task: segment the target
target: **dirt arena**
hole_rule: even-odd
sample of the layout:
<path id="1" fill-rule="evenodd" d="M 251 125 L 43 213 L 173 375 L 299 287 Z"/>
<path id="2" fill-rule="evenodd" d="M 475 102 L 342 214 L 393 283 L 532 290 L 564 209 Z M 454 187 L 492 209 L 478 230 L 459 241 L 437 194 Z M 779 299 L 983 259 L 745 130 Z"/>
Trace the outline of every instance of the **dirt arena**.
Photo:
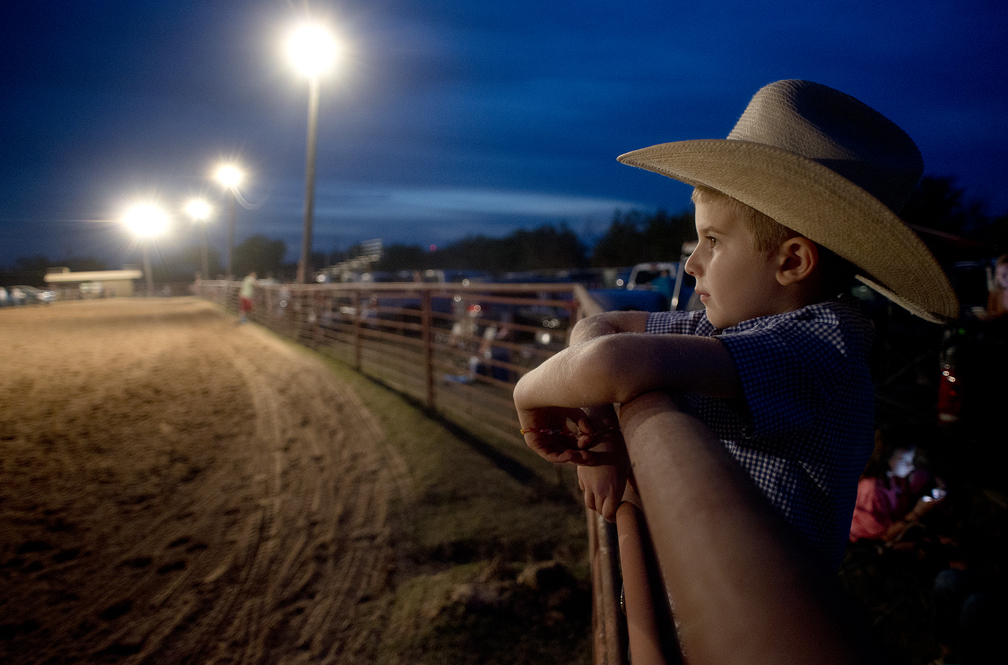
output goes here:
<path id="1" fill-rule="evenodd" d="M 200 301 L 186 298 L 167 300 L 115 300 L 0 310 L 0 663 L 136 662 L 275 663 L 369 662 L 387 619 L 393 554 L 389 519 L 412 491 L 402 458 L 385 442 L 381 426 L 354 392 L 339 383 L 324 364 Z"/>

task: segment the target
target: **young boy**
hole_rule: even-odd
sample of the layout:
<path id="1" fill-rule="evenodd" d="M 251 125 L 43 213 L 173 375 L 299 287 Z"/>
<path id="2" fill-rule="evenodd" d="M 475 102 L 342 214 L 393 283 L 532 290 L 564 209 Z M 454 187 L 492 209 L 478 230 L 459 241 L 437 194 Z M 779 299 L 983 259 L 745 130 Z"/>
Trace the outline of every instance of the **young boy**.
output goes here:
<path id="1" fill-rule="evenodd" d="M 895 124 L 855 99 L 823 85 L 802 81 L 779 81 L 758 91 L 727 140 L 685 141 L 654 146 L 619 157 L 623 163 L 645 168 L 693 185 L 699 244 L 687 263 L 705 312 L 611 312 L 578 322 L 568 348 L 522 378 L 513 396 L 527 444 L 551 462 L 577 462 L 586 504 L 611 519 L 622 499 L 629 468 L 612 406 L 656 390 L 682 391 L 698 417 L 714 432 L 788 524 L 800 534 L 827 567 L 836 570 L 846 547 L 858 478 L 873 447 L 873 388 L 866 361 L 872 338 L 871 324 L 851 305 L 835 297 L 851 275 L 918 315 L 933 321 L 958 315 L 958 302 L 944 274 L 926 247 L 897 216 L 923 169 L 917 146 Z M 579 426 L 576 434 L 567 429 L 568 418 Z"/>

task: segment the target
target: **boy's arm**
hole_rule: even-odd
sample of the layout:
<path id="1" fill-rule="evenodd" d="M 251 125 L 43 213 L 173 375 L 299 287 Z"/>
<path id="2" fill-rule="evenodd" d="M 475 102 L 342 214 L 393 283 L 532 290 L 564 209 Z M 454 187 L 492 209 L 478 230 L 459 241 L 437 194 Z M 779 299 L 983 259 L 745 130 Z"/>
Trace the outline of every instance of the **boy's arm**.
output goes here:
<path id="1" fill-rule="evenodd" d="M 621 311 L 619 312 L 606 312 L 581 319 L 575 325 L 571 332 L 570 341 L 571 346 L 605 335 L 617 333 L 631 332 L 644 333 L 649 315 L 649 312 Z"/>
<path id="2" fill-rule="evenodd" d="M 685 335 L 628 334 L 605 334 L 572 346 L 552 357 L 520 380 L 514 389 L 514 399 L 522 429 L 547 430 L 526 434 L 526 443 L 551 462 L 585 461 L 574 455 L 571 437 L 551 433 L 566 428 L 567 418 L 579 422 L 577 409 L 629 401 L 642 394 L 656 390 L 669 390 L 699 393 L 715 397 L 730 398 L 741 396 L 741 389 L 734 361 L 718 339 Z"/>
<path id="3" fill-rule="evenodd" d="M 566 407 L 581 407 L 626 402 L 646 392 L 665 390 L 700 393 L 714 397 L 729 398 L 742 396 L 734 361 L 722 343 L 715 338 L 686 335 L 659 335 L 626 333 L 601 336 L 561 351 L 521 378 L 515 389 L 515 400 L 519 408 Z"/>
<path id="4" fill-rule="evenodd" d="M 713 433 L 698 420 L 682 412 L 674 398 L 656 392 L 624 405 L 620 414 L 628 450 L 658 561 L 663 571 L 683 648 L 694 665 L 735 663 L 817 665 L 864 662 L 862 634 L 845 622 L 848 614 L 839 604 L 831 582 Z"/>

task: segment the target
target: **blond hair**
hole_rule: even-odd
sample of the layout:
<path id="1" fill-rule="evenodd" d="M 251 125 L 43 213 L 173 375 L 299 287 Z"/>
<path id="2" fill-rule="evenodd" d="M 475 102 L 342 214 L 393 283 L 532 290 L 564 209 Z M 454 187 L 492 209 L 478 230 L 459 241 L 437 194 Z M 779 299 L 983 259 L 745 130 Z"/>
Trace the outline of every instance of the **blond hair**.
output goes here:
<path id="1" fill-rule="evenodd" d="M 707 204 L 716 203 L 723 205 L 740 218 L 746 227 L 752 240 L 754 249 L 768 256 L 776 252 L 785 241 L 791 238 L 806 236 L 785 226 L 763 213 L 715 189 L 699 185 L 695 187 L 691 198 L 694 204 L 701 203 Z M 816 242 L 819 258 L 819 270 L 822 287 L 828 298 L 846 290 L 859 270 L 855 265 Z"/>
<path id="2" fill-rule="evenodd" d="M 752 239 L 754 248 L 761 253 L 769 255 L 776 251 L 782 243 L 790 238 L 801 235 L 761 212 L 720 191 L 699 184 L 694 190 L 691 198 L 695 206 L 697 203 L 712 204 L 717 203 L 725 206 L 739 218 L 743 221 Z"/>

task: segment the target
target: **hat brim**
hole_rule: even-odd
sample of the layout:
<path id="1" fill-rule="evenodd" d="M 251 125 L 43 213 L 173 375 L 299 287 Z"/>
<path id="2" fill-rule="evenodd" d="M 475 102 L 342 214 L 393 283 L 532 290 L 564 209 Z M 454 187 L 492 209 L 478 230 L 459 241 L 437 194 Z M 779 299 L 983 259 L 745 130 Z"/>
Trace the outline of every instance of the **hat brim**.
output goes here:
<path id="1" fill-rule="evenodd" d="M 930 251 L 913 231 L 888 207 L 866 191 L 822 164 L 787 151 L 760 143 L 730 139 L 705 139 L 660 144 L 621 155 L 617 161 L 661 174 L 694 186 L 701 185 L 716 189 L 763 213 L 850 261 L 862 271 L 861 281 L 917 316 L 939 324 L 959 316 L 958 300 L 945 274 Z"/>

